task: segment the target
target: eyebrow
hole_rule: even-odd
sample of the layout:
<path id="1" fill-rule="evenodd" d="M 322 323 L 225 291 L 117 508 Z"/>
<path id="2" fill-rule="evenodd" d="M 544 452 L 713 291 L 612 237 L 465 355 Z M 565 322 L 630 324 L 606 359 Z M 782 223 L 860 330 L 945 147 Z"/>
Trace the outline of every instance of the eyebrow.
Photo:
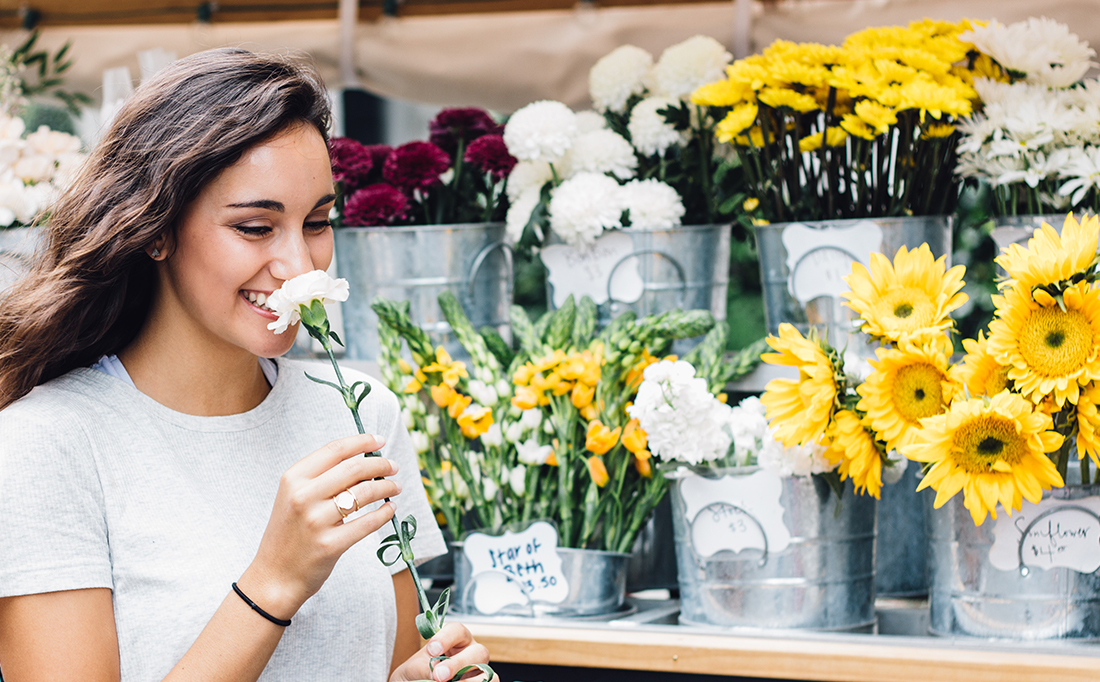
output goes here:
<path id="1" fill-rule="evenodd" d="M 285 212 L 285 205 L 278 201 L 266 199 L 262 199 L 246 202 L 229 204 L 227 207 L 232 208 L 257 208 L 279 212 Z M 328 194 L 319 199 L 316 203 L 313 208 L 316 209 L 335 200 L 336 194 Z"/>

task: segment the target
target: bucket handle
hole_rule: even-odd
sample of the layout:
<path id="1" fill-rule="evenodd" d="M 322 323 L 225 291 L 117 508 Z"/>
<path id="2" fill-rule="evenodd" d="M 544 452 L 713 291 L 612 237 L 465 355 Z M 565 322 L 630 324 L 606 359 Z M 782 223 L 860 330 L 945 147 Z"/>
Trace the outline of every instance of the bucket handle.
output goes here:
<path id="1" fill-rule="evenodd" d="M 509 290 L 507 299 L 512 300 L 512 278 L 514 270 L 514 251 L 512 246 L 504 241 L 496 241 L 484 247 L 478 252 L 473 261 L 467 278 L 466 297 L 472 301 L 474 290 L 474 285 L 479 272 L 488 256 L 495 250 L 500 249 L 506 261 L 509 275 Z"/>
<path id="2" fill-rule="evenodd" d="M 1018 547 L 1017 556 L 1020 568 L 1020 574 L 1025 577 L 1030 573 L 1030 569 L 1024 564 L 1024 542 L 1034 526 L 1047 517 L 1055 513 L 1068 510 L 1083 512 L 1095 519 L 1100 523 L 1100 516 L 1093 510 L 1083 506 L 1074 504 L 1068 504 L 1066 505 L 1060 505 L 1046 510 L 1039 514 L 1027 524 L 1022 533 L 1018 543 Z"/>
<path id="3" fill-rule="evenodd" d="M 763 526 L 757 518 L 751 513 L 741 506 L 724 501 L 717 501 L 709 504 L 704 507 L 696 514 L 696 518 L 706 510 L 716 505 L 723 505 L 735 509 L 749 519 L 759 530 L 764 544 L 762 556 L 758 563 L 758 567 L 764 567 L 767 563 L 769 551 L 767 534 Z M 696 552 L 693 540 L 691 541 L 691 551 L 697 565 L 700 569 L 704 568 L 704 562 Z M 694 524 L 694 517 L 691 523 Z"/>
<path id="4" fill-rule="evenodd" d="M 611 292 L 613 278 L 618 268 L 631 258 L 642 255 L 655 255 L 663 257 L 672 264 L 680 280 L 680 288 L 679 299 L 675 306 L 679 308 L 683 307 L 687 297 L 688 284 L 684 269 L 677 259 L 667 253 L 657 249 L 643 249 L 633 251 L 619 259 L 612 268 L 607 279 L 607 300 L 612 303 L 616 301 Z"/>
<path id="5" fill-rule="evenodd" d="M 471 605 L 474 603 L 470 600 L 470 594 L 472 589 L 480 578 L 482 576 L 490 574 L 497 574 L 504 575 L 509 582 L 515 583 L 528 603 L 519 606 L 524 607 L 529 611 L 532 618 L 535 616 L 534 603 L 527 591 L 521 582 L 517 580 L 509 573 L 502 571 L 482 571 L 471 578 L 463 590 L 462 599 L 462 604 Z M 471 609 L 477 611 L 476 606 Z"/>

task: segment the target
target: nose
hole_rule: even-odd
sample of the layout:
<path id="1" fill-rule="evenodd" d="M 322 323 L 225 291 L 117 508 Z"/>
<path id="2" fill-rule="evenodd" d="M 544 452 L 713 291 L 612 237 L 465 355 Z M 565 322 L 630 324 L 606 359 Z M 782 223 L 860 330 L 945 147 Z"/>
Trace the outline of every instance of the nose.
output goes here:
<path id="1" fill-rule="evenodd" d="M 269 270 L 272 276 L 281 281 L 285 281 L 315 269 L 309 247 L 302 232 L 298 230 L 289 230 L 283 232 L 275 247 Z"/>

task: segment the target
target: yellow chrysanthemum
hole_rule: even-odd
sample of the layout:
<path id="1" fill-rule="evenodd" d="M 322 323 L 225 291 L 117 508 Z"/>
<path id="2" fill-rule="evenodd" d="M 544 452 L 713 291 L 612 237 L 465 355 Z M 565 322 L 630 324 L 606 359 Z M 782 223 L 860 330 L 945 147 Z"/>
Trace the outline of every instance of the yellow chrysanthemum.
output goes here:
<path id="1" fill-rule="evenodd" d="M 1097 406 L 1100 401 L 1100 384 L 1094 383 L 1082 390 L 1080 399 L 1076 405 L 1078 434 L 1076 442 L 1077 446 L 1078 458 L 1082 459 L 1087 454 L 1096 465 L 1100 468 L 1100 411 Z"/>
<path id="2" fill-rule="evenodd" d="M 847 304 L 863 318 L 863 331 L 871 336 L 893 342 L 915 340 L 944 331 L 952 325 L 949 313 L 965 303 L 968 297 L 961 292 L 965 270 L 964 266 L 956 266 L 945 272 L 945 257 L 934 258 L 926 243 L 909 252 L 903 245 L 897 252 L 892 264 L 883 254 L 872 253 L 870 271 L 860 263 L 854 263 L 852 273 L 843 280 L 852 288 L 842 296 L 849 300 Z"/>
<path id="3" fill-rule="evenodd" d="M 1016 390 L 1036 403 L 1051 394 L 1059 409 L 1067 402 L 1077 403 L 1080 388 L 1100 378 L 1100 292 L 1084 281 L 1066 289 L 1062 295 L 1062 304 L 1041 289 L 1035 290 L 1033 299 L 1024 288 L 1014 287 L 1006 291 L 1004 296 L 993 296 L 997 318 L 990 324 L 989 351 L 999 363 L 1009 367 L 1008 376 L 1014 383 Z"/>
<path id="4" fill-rule="evenodd" d="M 1061 235 L 1049 224 L 1043 223 L 1028 241 L 1026 248 L 1016 244 L 1009 245 L 995 260 L 1018 285 L 1028 290 L 1037 286 L 1049 285 L 1071 279 L 1075 274 L 1083 273 L 1091 267 L 1096 256 L 1100 219 L 1096 216 L 1087 217 L 1079 223 L 1070 213 L 1063 223 Z"/>
<path id="5" fill-rule="evenodd" d="M 854 113 L 879 134 L 885 134 L 891 126 L 897 123 L 896 112 L 891 108 L 870 100 L 861 100 L 854 105 Z"/>
<path id="6" fill-rule="evenodd" d="M 776 430 L 776 438 L 789 447 L 819 441 L 831 421 L 837 394 L 836 372 L 827 354 L 816 340 L 804 338 L 792 324 L 780 324 L 778 337 L 768 336 L 767 343 L 779 353 L 767 353 L 760 356 L 765 363 L 792 366 L 799 369 L 799 380 L 782 378 L 774 379 L 768 383 L 761 398 L 769 421 Z"/>
<path id="7" fill-rule="evenodd" d="M 955 132 L 956 128 L 954 125 L 946 123 L 931 123 L 922 127 L 921 132 L 921 137 L 931 139 L 940 139 L 949 137 Z"/>
<path id="8" fill-rule="evenodd" d="M 766 87 L 758 93 L 758 100 L 762 103 L 773 108 L 789 108 L 802 113 L 816 110 L 820 107 L 814 97 L 785 88 Z"/>
<path id="9" fill-rule="evenodd" d="M 806 136 L 799 141 L 799 150 L 804 153 L 815 151 L 821 147 L 823 139 L 827 137 L 827 145 L 830 147 L 836 147 L 843 146 L 848 138 L 848 134 L 842 129 L 835 127 L 831 127 L 827 129 L 827 135 L 820 131 L 812 135 Z"/>
<path id="10" fill-rule="evenodd" d="M 989 353 L 987 340 L 983 333 L 979 331 L 977 340 L 969 339 L 962 340 L 966 354 L 961 363 L 952 367 L 952 376 L 956 383 L 966 388 L 972 396 L 993 396 L 1011 387 L 1011 383 L 1008 378 L 1008 367 L 997 362 L 995 358 Z"/>
<path id="11" fill-rule="evenodd" d="M 1052 418 L 1015 393 L 1004 392 L 990 398 L 979 398 L 954 402 L 947 413 L 927 419 L 918 433 L 914 443 L 903 448 L 902 453 L 910 459 L 933 464 L 917 490 L 932 487 L 937 491 L 934 507 L 939 508 L 958 492 L 964 491 L 964 504 L 971 514 L 976 525 L 980 525 L 988 513 L 997 518 L 996 506 L 999 502 L 1007 511 L 1019 510 L 1023 498 L 1037 504 L 1043 491 L 1064 485 L 1052 461 L 1044 454 L 1055 451 L 1062 443 L 1063 437 L 1053 430 Z"/>
<path id="12" fill-rule="evenodd" d="M 853 136 L 868 140 L 873 140 L 876 136 L 876 131 L 860 118 L 854 114 L 846 114 L 842 119 L 840 125 L 843 130 Z"/>
<path id="13" fill-rule="evenodd" d="M 839 463 L 838 472 L 842 481 L 851 477 L 857 493 L 864 491 L 877 499 L 880 497 L 881 486 L 882 454 L 875 442 L 874 436 L 866 430 L 856 414 L 848 410 L 840 410 L 835 415 L 833 424 L 830 430 L 830 445 L 824 454 L 832 462 Z"/>
<path id="14" fill-rule="evenodd" d="M 757 116 L 758 108 L 756 102 L 743 102 L 738 104 L 716 125 L 715 132 L 716 138 L 721 142 L 728 142 L 754 125 Z"/>
<path id="15" fill-rule="evenodd" d="M 733 144 L 741 146 L 760 148 L 765 145 L 765 138 L 762 129 L 758 126 L 753 126 L 748 132 L 748 134 L 739 135 L 733 138 Z M 775 143 L 775 134 L 769 132 L 766 142 L 769 144 Z"/>
<path id="16" fill-rule="evenodd" d="M 900 86 L 899 91 L 901 95 L 900 109 L 918 110 L 920 121 L 924 122 L 927 113 L 937 120 L 946 115 L 960 117 L 969 115 L 972 111 L 972 102 L 976 97 L 976 92 L 960 81 L 954 86 L 941 84 L 924 74 Z"/>
<path id="17" fill-rule="evenodd" d="M 736 105 L 751 97 L 753 92 L 747 83 L 725 80 L 716 82 L 707 84 L 695 90 L 691 96 L 691 100 L 694 104 L 702 106 L 714 106 L 719 107 Z"/>
<path id="18" fill-rule="evenodd" d="M 903 343 L 897 349 L 881 348 L 876 350 L 877 360 L 868 360 L 874 370 L 856 390 L 862 398 L 856 406 L 866 415 L 866 423 L 886 445 L 887 451 L 909 444 L 920 425 L 920 420 L 940 413 L 952 398 L 953 388 L 948 375 L 948 355 L 945 340 L 935 339 L 921 345 Z"/>

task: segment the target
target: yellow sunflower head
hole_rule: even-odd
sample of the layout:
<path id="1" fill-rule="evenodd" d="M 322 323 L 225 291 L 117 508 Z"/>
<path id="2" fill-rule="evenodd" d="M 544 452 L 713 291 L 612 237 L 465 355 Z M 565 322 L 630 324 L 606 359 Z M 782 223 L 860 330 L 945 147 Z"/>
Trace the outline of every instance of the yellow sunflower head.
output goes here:
<path id="1" fill-rule="evenodd" d="M 866 414 L 866 423 L 886 445 L 887 452 L 910 443 L 922 419 L 941 413 L 952 398 L 955 389 L 948 375 L 948 346 L 946 340 L 941 337 L 920 345 L 903 343 L 896 349 L 880 348 L 876 350 L 878 360 L 869 361 L 874 370 L 857 389 L 861 398 L 857 405 L 858 409 Z"/>
<path id="2" fill-rule="evenodd" d="M 1088 272 L 1095 264 L 1100 223 L 1095 215 L 1084 219 L 1079 223 L 1070 213 L 1065 219 L 1060 236 L 1050 224 L 1044 223 L 1028 241 L 1026 249 L 1015 243 L 1006 248 L 995 260 L 1021 288 L 1028 291 L 1037 286 L 1052 285 L 1072 279 L 1076 275 Z"/>
<path id="3" fill-rule="evenodd" d="M 1020 509 L 1022 498 L 1037 504 L 1044 490 L 1063 486 L 1063 481 L 1053 463 L 1045 454 L 1058 449 L 1063 439 L 1053 428 L 1051 417 L 1017 394 L 1003 392 L 993 397 L 955 401 L 947 413 L 925 420 L 913 443 L 902 448 L 901 452 L 910 459 L 933 464 L 917 489 L 931 487 L 936 490 L 935 508 L 939 508 L 958 492 L 964 491 L 964 505 L 970 512 L 976 525 L 981 525 L 988 512 L 995 519 L 998 502 L 1008 511 Z"/>
<path id="4" fill-rule="evenodd" d="M 1083 459 L 1086 454 L 1100 467 L 1100 410 L 1096 407 L 1100 400 L 1100 384 L 1093 383 L 1083 389 L 1076 407 L 1077 427 L 1077 450 L 1079 459 Z"/>
<path id="5" fill-rule="evenodd" d="M 1032 295 L 1022 286 L 1011 287 L 1003 296 L 993 296 L 997 318 L 991 323 L 988 350 L 997 362 L 1008 367 L 1008 378 L 1014 382 L 1015 389 L 1037 404 L 1050 394 L 1060 409 L 1066 402 L 1077 403 L 1080 387 L 1100 378 L 1100 291 L 1084 281 L 1063 290 L 1060 302 L 1039 288 Z"/>
<path id="6" fill-rule="evenodd" d="M 904 245 L 898 251 L 892 264 L 883 254 L 872 254 L 870 271 L 858 262 L 854 264 L 852 273 L 844 279 L 852 290 L 842 295 L 849 300 L 847 304 L 863 318 L 863 331 L 876 338 L 892 342 L 907 341 L 942 332 L 952 325 L 949 313 L 966 302 L 967 296 L 961 292 L 965 269 L 959 265 L 945 272 L 945 257 L 935 259 L 926 243 L 919 247 L 909 252 Z"/>
<path id="7" fill-rule="evenodd" d="M 866 430 L 857 414 L 849 410 L 838 410 L 830 431 L 830 445 L 824 454 L 833 463 L 839 462 L 838 472 L 842 481 L 851 477 L 857 493 L 862 491 L 878 499 L 881 491 L 881 476 L 883 455 L 871 433 Z"/>
<path id="8" fill-rule="evenodd" d="M 965 386 L 972 396 L 992 396 L 1011 387 L 1011 382 L 1008 378 L 1008 367 L 998 363 L 988 350 L 988 341 L 983 333 L 979 331 L 977 340 L 966 339 L 962 341 L 966 353 L 961 363 L 952 367 L 952 378 L 956 385 Z"/>
<path id="9" fill-rule="evenodd" d="M 776 438 L 789 447 L 818 441 L 830 423 L 836 402 L 838 390 L 836 375 L 842 375 L 842 370 L 834 366 L 830 353 L 817 340 L 804 338 L 792 324 L 780 324 L 778 337 L 770 336 L 767 343 L 778 353 L 766 353 L 761 356 L 763 361 L 772 364 L 793 366 L 799 370 L 799 379 L 775 379 L 769 382 L 761 399 L 766 409 L 768 420 L 776 430 Z"/>

